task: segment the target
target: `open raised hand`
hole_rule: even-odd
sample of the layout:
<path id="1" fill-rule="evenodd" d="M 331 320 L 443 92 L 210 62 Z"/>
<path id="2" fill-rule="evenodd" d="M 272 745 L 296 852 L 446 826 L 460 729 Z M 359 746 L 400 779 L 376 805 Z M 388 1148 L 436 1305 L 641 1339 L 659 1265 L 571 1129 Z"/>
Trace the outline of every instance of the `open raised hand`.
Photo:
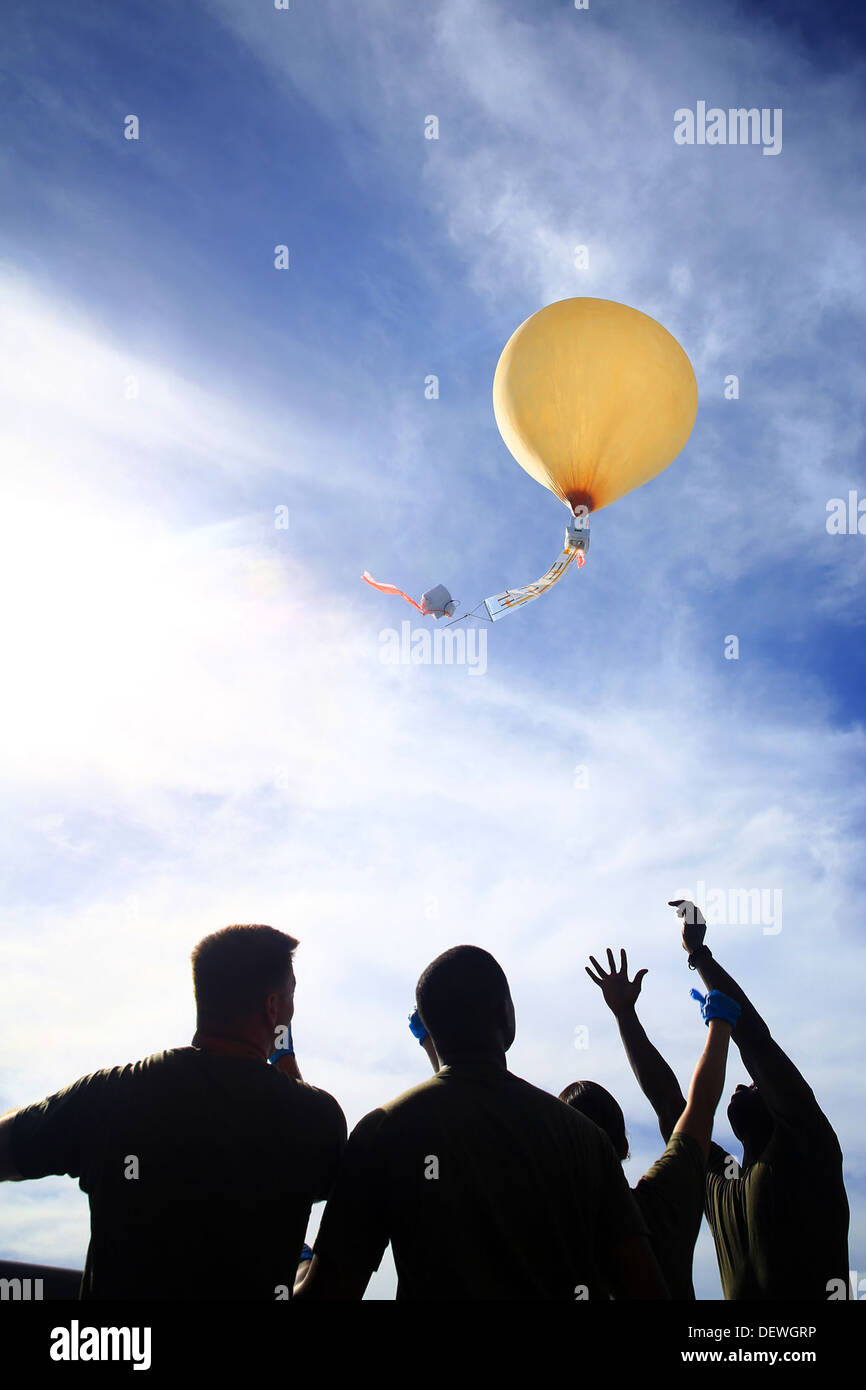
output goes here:
<path id="1" fill-rule="evenodd" d="M 607 947 L 607 954 L 610 972 L 606 973 L 593 956 L 589 958 L 597 974 L 593 974 L 589 967 L 584 968 L 592 981 L 601 988 L 604 1000 L 616 1017 L 625 1009 L 633 1008 L 641 989 L 642 977 L 649 972 L 645 968 L 638 971 L 633 980 L 629 981 L 627 958 L 625 949 L 621 947 L 621 961 L 620 970 L 616 969 L 612 951 Z"/>

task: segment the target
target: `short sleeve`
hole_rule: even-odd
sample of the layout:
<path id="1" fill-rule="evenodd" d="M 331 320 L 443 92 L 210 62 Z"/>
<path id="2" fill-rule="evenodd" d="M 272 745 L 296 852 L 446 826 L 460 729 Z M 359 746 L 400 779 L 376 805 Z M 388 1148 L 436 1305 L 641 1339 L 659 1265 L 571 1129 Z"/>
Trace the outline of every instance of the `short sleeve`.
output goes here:
<path id="1" fill-rule="evenodd" d="M 662 1154 L 636 1185 L 635 1196 L 648 1225 L 651 1245 L 664 1274 L 672 1297 L 693 1299 L 692 1267 L 694 1247 L 699 1234 L 706 1198 L 706 1163 L 701 1146 L 691 1135 L 674 1132 Z"/>
<path id="2" fill-rule="evenodd" d="M 689 1215 L 699 1227 L 704 1202 L 706 1165 L 700 1145 L 689 1134 L 673 1133 L 664 1152 L 637 1184 L 641 1208 L 646 1212 L 648 1208 L 675 1224 Z"/>
<path id="3" fill-rule="evenodd" d="M 328 1092 L 320 1092 L 321 1100 L 321 1113 L 319 1121 L 321 1130 L 320 1161 L 317 1182 L 313 1198 L 314 1203 L 326 1200 L 332 1190 L 347 1143 L 347 1126 L 344 1114 L 338 1102 Z"/>
<path id="4" fill-rule="evenodd" d="M 105 1096 L 111 1072 L 103 1071 L 83 1077 L 68 1087 L 16 1112 L 14 1117 L 11 1138 L 12 1159 L 17 1171 L 24 1178 L 30 1179 L 53 1175 L 81 1176 L 84 1148 L 92 1126 L 98 1122 L 98 1113 Z"/>
<path id="5" fill-rule="evenodd" d="M 364 1117 L 355 1128 L 349 1138 L 321 1223 L 313 1250 L 321 1259 L 334 1266 L 370 1274 L 378 1268 L 390 1238 L 384 1192 L 384 1181 L 378 1141 L 386 1113 L 378 1109 Z"/>

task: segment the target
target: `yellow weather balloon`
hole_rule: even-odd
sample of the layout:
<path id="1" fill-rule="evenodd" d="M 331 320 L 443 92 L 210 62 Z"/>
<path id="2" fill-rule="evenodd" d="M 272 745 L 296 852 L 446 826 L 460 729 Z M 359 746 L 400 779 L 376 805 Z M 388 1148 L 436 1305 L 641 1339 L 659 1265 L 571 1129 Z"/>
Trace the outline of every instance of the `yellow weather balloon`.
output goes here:
<path id="1" fill-rule="evenodd" d="M 550 304 L 533 314 L 512 334 L 498 361 L 493 384 L 494 415 L 503 440 L 518 463 L 537 481 L 552 490 L 572 511 L 581 506 L 594 513 L 656 476 L 674 460 L 688 441 L 697 413 L 697 384 L 687 354 L 666 329 L 648 315 L 617 302 L 591 298 L 570 298 Z"/>
<path id="2" fill-rule="evenodd" d="M 494 413 L 502 438 L 517 462 L 537 481 L 551 490 L 572 510 L 561 553 L 545 574 L 534 583 L 504 590 L 482 601 L 489 621 L 495 622 L 549 592 L 572 566 L 583 567 L 589 550 L 588 516 L 650 480 L 667 467 L 686 446 L 697 412 L 697 385 L 689 359 L 677 341 L 654 319 L 621 303 L 591 298 L 571 298 L 548 305 L 531 316 L 514 332 L 499 357 L 493 384 Z M 451 618 L 458 604 L 442 584 L 424 593 L 420 604 L 394 585 L 380 583 L 365 571 L 361 578 L 378 590 L 403 597 L 423 614 Z M 460 619 L 475 617 L 481 603 Z"/>

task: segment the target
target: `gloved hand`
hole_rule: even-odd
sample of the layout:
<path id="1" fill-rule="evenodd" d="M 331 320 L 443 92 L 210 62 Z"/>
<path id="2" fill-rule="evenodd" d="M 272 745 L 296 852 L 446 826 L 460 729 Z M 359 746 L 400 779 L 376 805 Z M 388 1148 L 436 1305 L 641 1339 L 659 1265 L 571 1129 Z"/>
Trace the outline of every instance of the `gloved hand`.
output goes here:
<path id="1" fill-rule="evenodd" d="M 429 1033 L 420 1018 L 417 1007 L 409 1017 L 409 1026 L 412 1033 L 417 1039 L 422 1046 Z"/>

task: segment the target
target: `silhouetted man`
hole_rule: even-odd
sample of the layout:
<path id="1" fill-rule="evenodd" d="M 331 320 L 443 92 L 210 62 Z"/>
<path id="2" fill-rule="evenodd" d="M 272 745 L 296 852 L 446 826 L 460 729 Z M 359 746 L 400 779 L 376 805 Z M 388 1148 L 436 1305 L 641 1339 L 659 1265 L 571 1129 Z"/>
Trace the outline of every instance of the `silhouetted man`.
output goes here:
<path id="1" fill-rule="evenodd" d="M 293 1054 L 276 1048 L 290 1046 L 295 984 L 292 959 L 297 940 L 265 925 L 234 925 L 203 938 L 191 955 L 198 1027 L 191 1047 L 171 1049 L 125 1066 L 98 1071 L 38 1103 L 0 1117 L 0 1179 L 19 1180 L 63 1173 L 78 1178 L 91 1203 L 91 1237 L 81 1289 L 82 1298 L 271 1299 L 291 1296 L 312 1203 L 327 1197 L 347 1137 L 344 1115 L 332 1096 L 302 1082 Z"/>
<path id="2" fill-rule="evenodd" d="M 848 1281 L 847 1237 L 849 1210 L 842 1177 L 842 1154 L 835 1134 L 804 1078 L 780 1048 L 740 987 L 714 959 L 704 943 L 706 924 L 696 905 L 684 900 L 672 902 L 683 920 L 682 941 L 690 967 L 697 969 L 708 989 L 719 990 L 740 1004 L 740 1015 L 731 1035 L 754 1085 L 737 1085 L 726 1112 L 732 1129 L 743 1146 L 743 1166 L 713 1142 L 708 1157 L 705 1208 L 715 1241 L 724 1296 L 731 1300 L 827 1299 L 829 1281 Z M 685 1103 L 674 1073 L 648 1039 L 632 1008 L 619 1017 L 621 1036 L 635 1076 L 655 1110 L 663 1137 L 668 1138 Z"/>
<path id="3" fill-rule="evenodd" d="M 515 1037 L 514 1010 L 506 978 L 493 956 L 474 946 L 458 946 L 438 957 L 422 974 L 416 990 L 417 1008 L 444 1064 L 434 1077 L 367 1115 L 354 1129 L 316 1241 L 311 1269 L 296 1293 L 298 1298 L 360 1298 L 390 1241 L 399 1278 L 398 1299 L 579 1299 L 604 1297 L 607 1285 L 621 1298 L 665 1298 L 666 1290 L 614 1151 L 605 1135 L 588 1119 L 508 1071 L 505 1056 Z"/>
<path id="4" fill-rule="evenodd" d="M 672 903 L 683 921 L 682 940 L 689 966 L 696 969 L 709 989 L 718 989 L 740 1002 L 741 1014 L 732 1035 L 753 1085 L 738 1085 L 726 1111 L 732 1130 L 744 1148 L 741 1174 L 734 1159 L 715 1143 L 708 1159 L 707 1215 L 714 1236 L 725 1298 L 735 1299 L 827 1299 L 829 1283 L 841 1279 L 847 1289 L 849 1208 L 843 1181 L 841 1150 L 835 1133 L 802 1075 L 773 1039 L 770 1030 L 737 984 L 718 963 L 704 943 L 706 921 L 694 904 L 679 900 Z"/>
<path id="5" fill-rule="evenodd" d="M 739 1005 L 715 990 L 707 999 L 702 1012 L 707 1028 L 706 1042 L 691 1081 L 688 1098 L 666 1139 L 666 1150 L 634 1187 L 634 1197 L 647 1225 L 651 1244 L 673 1299 L 694 1300 L 692 1277 L 693 1254 L 703 1216 L 707 1162 L 715 1112 L 723 1089 L 732 1023 L 739 1014 Z M 613 1096 L 592 1080 L 575 1083 L 562 1092 L 559 1098 L 588 1116 L 607 1133 L 621 1161 L 629 1157 L 623 1113 Z M 620 969 L 616 969 L 612 952 L 607 950 L 609 969 L 607 974 L 593 956 L 589 958 L 596 972 L 586 968 L 586 973 L 601 989 L 606 1003 L 627 1035 L 631 1018 L 636 1022 L 635 1005 L 646 970 L 639 970 L 633 981 L 629 981 L 626 951 L 621 949 Z"/>

